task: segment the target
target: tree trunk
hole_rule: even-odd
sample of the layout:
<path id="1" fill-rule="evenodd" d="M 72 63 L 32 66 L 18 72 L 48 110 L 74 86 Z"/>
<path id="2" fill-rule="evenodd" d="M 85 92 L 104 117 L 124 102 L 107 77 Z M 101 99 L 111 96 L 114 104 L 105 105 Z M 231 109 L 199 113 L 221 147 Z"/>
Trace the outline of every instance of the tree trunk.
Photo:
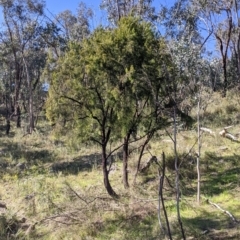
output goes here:
<path id="1" fill-rule="evenodd" d="M 124 137 L 123 152 L 123 181 L 124 187 L 125 189 L 129 188 L 128 177 L 128 147 L 130 135 L 129 132 L 125 138 Z"/>
<path id="2" fill-rule="evenodd" d="M 9 135 L 10 129 L 11 128 L 10 121 L 11 120 L 7 119 L 6 128 L 6 135 Z"/>
<path id="3" fill-rule="evenodd" d="M 114 198 L 117 198 L 118 196 L 113 189 L 110 183 L 109 178 L 109 172 L 107 168 L 107 160 L 106 147 L 104 143 L 102 146 L 102 168 L 104 180 L 104 185 L 109 195 Z"/>
<path id="4" fill-rule="evenodd" d="M 237 62 L 238 76 L 238 84 L 240 81 L 240 33 L 238 34 L 237 47 L 237 57 L 236 60 L 237 58 Z"/>
<path id="5" fill-rule="evenodd" d="M 197 203 L 200 204 L 200 186 L 201 182 L 200 167 L 200 157 L 201 147 L 201 143 L 200 126 L 200 98 L 198 101 L 198 110 L 197 114 L 198 130 L 198 148 L 197 165 L 197 179 L 198 177 L 197 186 Z"/>
<path id="6" fill-rule="evenodd" d="M 32 86 L 30 83 L 29 90 L 30 88 L 29 93 L 29 133 L 31 134 L 33 132 L 34 128 L 34 120 L 33 107 L 33 103 L 32 88 L 31 90 Z"/>
<path id="7" fill-rule="evenodd" d="M 164 183 L 165 174 L 166 164 L 165 158 L 165 154 L 163 151 L 162 156 L 162 170 L 159 166 L 159 174 L 160 178 L 159 187 L 159 199 L 158 214 L 159 222 L 161 226 L 160 211 L 160 205 L 162 202 L 162 206 L 166 223 L 167 225 L 167 231 L 169 240 L 172 240 L 172 236 L 170 226 L 166 209 L 163 195 Z"/>
<path id="8" fill-rule="evenodd" d="M 174 120 L 173 118 L 174 124 L 174 146 L 175 164 L 175 171 L 176 175 L 175 179 L 176 193 L 176 202 L 177 216 L 181 231 L 182 235 L 182 237 L 184 240 L 186 239 L 181 218 L 180 209 L 180 177 L 178 160 L 177 147 L 177 131 L 176 114 L 176 106 L 174 106 Z"/>
<path id="9" fill-rule="evenodd" d="M 34 128 L 34 123 L 33 106 L 33 98 L 32 87 L 32 83 L 30 78 L 29 69 L 26 61 L 24 56 L 23 55 L 23 59 L 26 71 L 27 82 L 29 93 L 29 110 L 28 108 L 29 112 L 29 134 L 31 134 L 33 132 Z"/>
<path id="10" fill-rule="evenodd" d="M 19 94 L 21 86 L 21 75 L 20 71 L 19 66 L 16 66 L 16 72 L 17 70 L 15 82 L 14 99 L 14 113 L 16 117 L 16 126 L 17 128 L 21 128 L 21 113 L 19 105 Z"/>
<path id="11" fill-rule="evenodd" d="M 137 167 L 136 172 L 134 176 L 133 184 L 137 183 L 136 182 L 136 179 L 139 171 L 140 169 L 141 160 L 146 146 L 149 142 L 153 136 L 155 131 L 154 132 L 153 130 L 149 132 L 147 136 L 147 138 L 141 147 L 141 149 L 138 159 Z"/>
<path id="12" fill-rule="evenodd" d="M 19 128 L 21 127 L 21 110 L 18 104 L 16 109 L 17 121 L 16 119 L 17 123 L 16 121 L 17 128 Z"/>
<path id="13" fill-rule="evenodd" d="M 227 94 L 228 83 L 227 70 L 227 63 L 225 57 L 223 60 L 223 64 L 224 78 L 223 88 L 222 97 L 225 98 Z"/>

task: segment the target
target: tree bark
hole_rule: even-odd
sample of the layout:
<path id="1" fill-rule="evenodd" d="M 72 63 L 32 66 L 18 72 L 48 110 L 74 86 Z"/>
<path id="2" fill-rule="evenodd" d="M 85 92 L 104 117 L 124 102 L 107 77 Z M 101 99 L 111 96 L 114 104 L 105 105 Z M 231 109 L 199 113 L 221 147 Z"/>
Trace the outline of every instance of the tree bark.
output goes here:
<path id="1" fill-rule="evenodd" d="M 165 174 L 165 170 L 166 166 L 165 161 L 165 154 L 163 151 L 162 156 L 162 161 L 163 159 L 162 168 L 162 172 L 161 172 L 159 167 L 159 171 L 160 178 L 159 189 L 159 211 L 158 209 L 159 215 L 159 222 L 160 220 L 160 203 L 162 203 L 162 206 L 166 223 L 167 227 L 167 231 L 169 239 L 170 240 L 172 240 L 172 236 L 170 226 L 166 209 L 163 196 L 163 190 Z"/>
<path id="2" fill-rule="evenodd" d="M 16 113 L 17 117 L 16 124 L 17 128 L 20 128 L 21 126 L 21 110 L 19 104 L 18 104 L 16 108 Z"/>
<path id="3" fill-rule="evenodd" d="M 109 195 L 114 198 L 117 198 L 118 196 L 113 189 L 110 183 L 109 178 L 109 172 L 107 168 L 107 162 L 106 145 L 104 144 L 102 144 L 102 168 L 104 180 L 104 185 Z"/>
<path id="4" fill-rule="evenodd" d="M 125 138 L 124 137 L 123 152 L 123 181 L 124 187 L 125 189 L 129 188 L 128 175 L 128 148 L 130 135 L 129 132 Z"/>
<path id="5" fill-rule="evenodd" d="M 220 52 L 222 57 L 222 61 L 224 76 L 223 90 L 222 97 L 226 97 L 228 85 L 227 67 L 227 57 L 228 53 L 229 45 L 231 38 L 232 30 L 233 26 L 231 12 L 230 13 L 227 9 L 226 12 L 226 13 L 228 17 L 228 31 L 226 35 L 227 36 L 225 50 L 224 47 L 224 43 L 222 38 L 217 34 L 215 34 L 216 39 L 219 41 L 220 47 Z"/>

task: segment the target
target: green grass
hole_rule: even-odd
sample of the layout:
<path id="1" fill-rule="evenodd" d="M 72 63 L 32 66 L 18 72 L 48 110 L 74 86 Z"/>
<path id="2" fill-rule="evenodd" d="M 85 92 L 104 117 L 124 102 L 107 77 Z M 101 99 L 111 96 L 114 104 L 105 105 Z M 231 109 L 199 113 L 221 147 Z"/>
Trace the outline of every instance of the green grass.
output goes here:
<path id="1" fill-rule="evenodd" d="M 37 131 L 30 135 L 23 136 L 21 130 L 13 129 L 9 137 L 0 134 L 0 183 L 0 201 L 6 203 L 7 209 L 0 208 L 0 239 L 42 239 L 46 240 L 73 239 L 99 239 L 103 240 L 108 239 L 116 240 L 129 239 L 164 239 L 164 235 L 160 230 L 157 212 L 159 183 L 158 166 L 154 163 L 146 173 L 139 174 L 135 186 L 132 185 L 136 167 L 138 151 L 134 150 L 130 156 L 129 165 L 129 180 L 131 187 L 125 190 L 122 183 L 122 166 L 120 154 L 114 155 L 116 171 L 109 175 L 111 184 L 120 197 L 117 201 L 108 196 L 103 186 L 100 149 L 95 145 L 82 145 L 74 141 L 68 141 L 67 138 L 56 139 L 49 135 L 49 126 L 42 122 Z M 180 204 L 182 220 L 187 239 L 240 239 L 240 226 L 232 221 L 229 215 L 215 207 L 210 202 L 217 204 L 223 209 L 230 212 L 236 219 L 240 221 L 240 156 L 239 152 L 240 144 L 218 136 L 218 132 L 227 124 L 234 124 L 233 128 L 228 130 L 234 133 L 239 131 L 238 120 L 238 97 L 234 96 L 223 100 L 214 94 L 213 100 L 209 105 L 203 119 L 204 126 L 212 128 L 216 133 L 215 137 L 205 133 L 202 135 L 201 166 L 201 205 L 196 204 L 196 197 L 197 175 L 196 170 L 197 134 L 196 130 L 180 131 L 177 136 L 177 142 L 178 154 L 180 162 L 181 200 Z M 169 136 L 163 131 L 150 143 L 151 147 L 144 153 L 142 162 L 146 162 L 152 155 L 156 156 L 161 164 L 162 151 L 166 153 L 166 176 L 164 188 L 165 203 L 173 239 L 182 239 L 177 218 L 175 195 L 175 180 L 173 144 Z M 26 234 L 26 226 L 35 225 L 35 229 Z M 162 210 L 161 221 L 166 226 Z M 133 150 L 137 146 L 131 146 Z M 25 218 L 25 223 L 21 222 Z"/>

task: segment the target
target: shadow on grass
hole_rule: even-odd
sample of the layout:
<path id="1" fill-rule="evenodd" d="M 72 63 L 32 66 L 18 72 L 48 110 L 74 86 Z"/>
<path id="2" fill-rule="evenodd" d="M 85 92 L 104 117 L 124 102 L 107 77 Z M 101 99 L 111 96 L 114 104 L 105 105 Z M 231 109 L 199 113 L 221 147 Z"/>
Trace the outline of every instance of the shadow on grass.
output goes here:
<path id="1" fill-rule="evenodd" d="M 217 175 L 210 175 L 207 180 L 202 183 L 202 192 L 207 195 L 211 196 L 216 194 L 220 194 L 225 191 L 233 189 L 237 187 L 239 183 L 240 169 L 240 168 L 234 168 L 225 171 L 221 173 L 217 173 Z"/>
<path id="2" fill-rule="evenodd" d="M 234 189 L 240 185 L 240 155 L 235 154 L 228 156 L 219 156 L 214 152 L 206 152 L 204 157 L 201 158 L 200 166 L 201 172 L 201 192 L 206 195 L 210 196 L 223 193 L 224 191 Z M 181 165 L 181 169 L 180 176 L 184 191 L 184 195 L 189 196 L 196 194 L 196 184 L 197 178 L 196 163 L 190 162 L 187 158 L 185 163 Z M 172 162 L 171 166 L 174 164 Z"/>
<path id="3" fill-rule="evenodd" d="M 212 125 L 214 122 L 214 126 L 219 127 L 232 125 L 236 125 L 240 123 L 240 119 L 237 114 L 238 113 L 238 109 L 235 106 L 231 105 L 232 106 L 227 106 L 226 111 L 225 113 L 220 105 L 213 113 L 207 112 L 206 111 L 202 117 L 203 121 L 202 124 L 206 126 L 208 125 Z"/>
<path id="4" fill-rule="evenodd" d="M 101 161 L 101 154 L 93 154 L 79 157 L 70 161 L 65 161 L 57 162 L 57 157 L 54 153 L 49 151 L 45 149 L 33 149 L 14 143 L 3 142 L 1 145 L 1 153 L 2 157 L 0 160 L 0 165 L 2 172 L 8 172 L 13 174 L 19 172 L 23 174 L 24 170 L 30 169 L 35 166 L 39 168 L 43 167 L 45 164 L 50 163 L 50 169 L 45 169 L 45 172 L 48 171 L 55 173 L 61 172 L 64 174 L 76 174 L 81 171 L 89 170 L 100 165 Z M 8 160 L 11 159 L 11 162 Z"/>
<path id="5" fill-rule="evenodd" d="M 114 236 L 114 238 L 110 238 L 113 239 L 116 237 L 118 239 L 125 239 L 127 240 L 138 239 L 152 240 L 165 239 L 161 237 L 165 237 L 159 235 L 160 231 L 160 229 L 156 233 L 156 224 L 158 220 L 157 219 L 156 213 L 152 213 L 152 214 L 148 216 L 143 218 L 141 215 L 135 214 L 127 218 L 122 216 L 118 216 L 118 219 L 114 220 L 108 220 L 104 222 L 103 230 L 104 229 L 105 230 L 98 234 L 99 239 L 109 239 L 109 237 Z"/>
<path id="6" fill-rule="evenodd" d="M 212 214 L 206 211 L 202 211 L 200 215 L 194 218 L 184 218 L 182 219 L 184 224 L 185 230 L 189 237 L 190 236 L 195 238 L 193 239 L 208 239 L 215 240 L 220 239 L 218 240 L 233 239 L 239 239 L 239 234 L 236 223 L 233 223 L 228 217 L 223 214 L 220 216 L 216 216 L 216 213 Z"/>
<path id="7" fill-rule="evenodd" d="M 51 168 L 50 170 L 55 173 L 61 172 L 62 173 L 67 175 L 70 174 L 78 174 L 79 172 L 93 170 L 91 169 L 96 169 L 100 167 L 102 163 L 102 155 L 98 153 L 99 154 L 92 154 L 88 155 L 80 156 L 76 158 L 71 161 L 65 161 L 59 162 L 52 164 Z M 117 159 L 119 159 L 120 153 L 115 153 L 117 154 L 112 155 L 110 160 L 113 164 L 116 160 Z"/>
<path id="8" fill-rule="evenodd" d="M 6 141 L 1 141 L 0 160 L 0 174 L 8 173 L 11 175 L 16 175 L 16 174 L 20 177 L 25 175 L 32 171 L 32 172 L 37 173 L 45 173 L 44 164 L 49 163 L 56 161 L 56 157 L 55 154 L 45 149 L 32 149 L 20 144 L 15 143 Z"/>
<path id="9" fill-rule="evenodd" d="M 24 161 L 28 164 L 31 165 L 35 165 L 41 163 L 47 163 L 55 161 L 55 157 L 53 153 L 47 150 L 43 149 L 34 149 L 28 148 L 25 146 L 15 143 L 2 142 L 1 145 L 1 153 L 6 156 L 11 157 L 12 161 L 18 162 L 20 159 Z"/>
<path id="10" fill-rule="evenodd" d="M 226 190 L 230 190 L 235 188 L 239 185 L 240 171 L 240 155 L 235 155 L 229 156 L 219 157 L 214 153 L 206 153 L 205 159 L 202 161 L 205 162 L 205 169 L 201 175 L 205 178 L 202 182 L 202 192 L 207 195 L 212 196 L 210 195 L 220 194 Z"/>
<path id="11" fill-rule="evenodd" d="M 76 158 L 71 161 L 65 161 L 59 162 L 52 164 L 51 168 L 50 170 L 55 173 L 61 172 L 62 173 L 67 175 L 68 174 L 78 174 L 78 172 L 91 170 L 91 169 L 100 167 L 101 161 L 101 154 L 89 154 L 91 155 L 87 155 Z"/>
<path id="12" fill-rule="evenodd" d="M 55 153 L 45 149 L 37 147 L 33 148 L 20 144 L 9 141 L 1 141 L 0 158 L 0 173 L 8 172 L 13 174 L 22 171 L 35 167 L 35 172 L 51 172 L 56 173 L 60 172 L 67 175 L 70 174 L 76 174 L 79 172 L 91 170 L 94 168 L 97 168 L 101 166 L 101 154 L 91 154 L 78 157 L 70 161 L 60 161 Z M 114 162 L 119 158 L 120 154 L 116 153 L 111 157 L 111 161 Z M 36 168 L 43 169 L 38 171 L 39 170 Z M 44 171 L 43 168 L 47 168 Z"/>

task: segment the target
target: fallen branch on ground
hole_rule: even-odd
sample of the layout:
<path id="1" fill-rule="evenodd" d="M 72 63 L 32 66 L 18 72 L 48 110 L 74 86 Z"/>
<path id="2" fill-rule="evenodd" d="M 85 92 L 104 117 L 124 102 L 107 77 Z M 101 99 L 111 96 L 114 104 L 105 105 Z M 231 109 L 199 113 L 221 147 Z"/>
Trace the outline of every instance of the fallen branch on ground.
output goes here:
<path id="1" fill-rule="evenodd" d="M 239 142 L 238 138 L 239 138 L 238 134 L 234 135 L 228 132 L 228 131 L 226 130 L 230 128 L 234 126 L 229 126 L 227 127 L 226 127 L 222 130 L 219 132 L 219 135 L 226 138 L 231 140 L 235 142 Z"/>
<path id="2" fill-rule="evenodd" d="M 202 127 L 199 129 L 204 132 L 208 133 L 215 136 L 215 132 L 208 128 Z"/>
<path id="3" fill-rule="evenodd" d="M 238 142 L 239 142 L 238 138 L 233 135 L 229 133 L 226 133 L 225 137 L 233 141 Z"/>
<path id="4" fill-rule="evenodd" d="M 233 222 L 238 223 L 240 222 L 229 212 L 230 211 L 225 210 L 218 205 L 219 204 L 214 203 L 207 199 L 207 202 L 217 208 L 221 211 L 226 214 L 231 218 Z"/>

